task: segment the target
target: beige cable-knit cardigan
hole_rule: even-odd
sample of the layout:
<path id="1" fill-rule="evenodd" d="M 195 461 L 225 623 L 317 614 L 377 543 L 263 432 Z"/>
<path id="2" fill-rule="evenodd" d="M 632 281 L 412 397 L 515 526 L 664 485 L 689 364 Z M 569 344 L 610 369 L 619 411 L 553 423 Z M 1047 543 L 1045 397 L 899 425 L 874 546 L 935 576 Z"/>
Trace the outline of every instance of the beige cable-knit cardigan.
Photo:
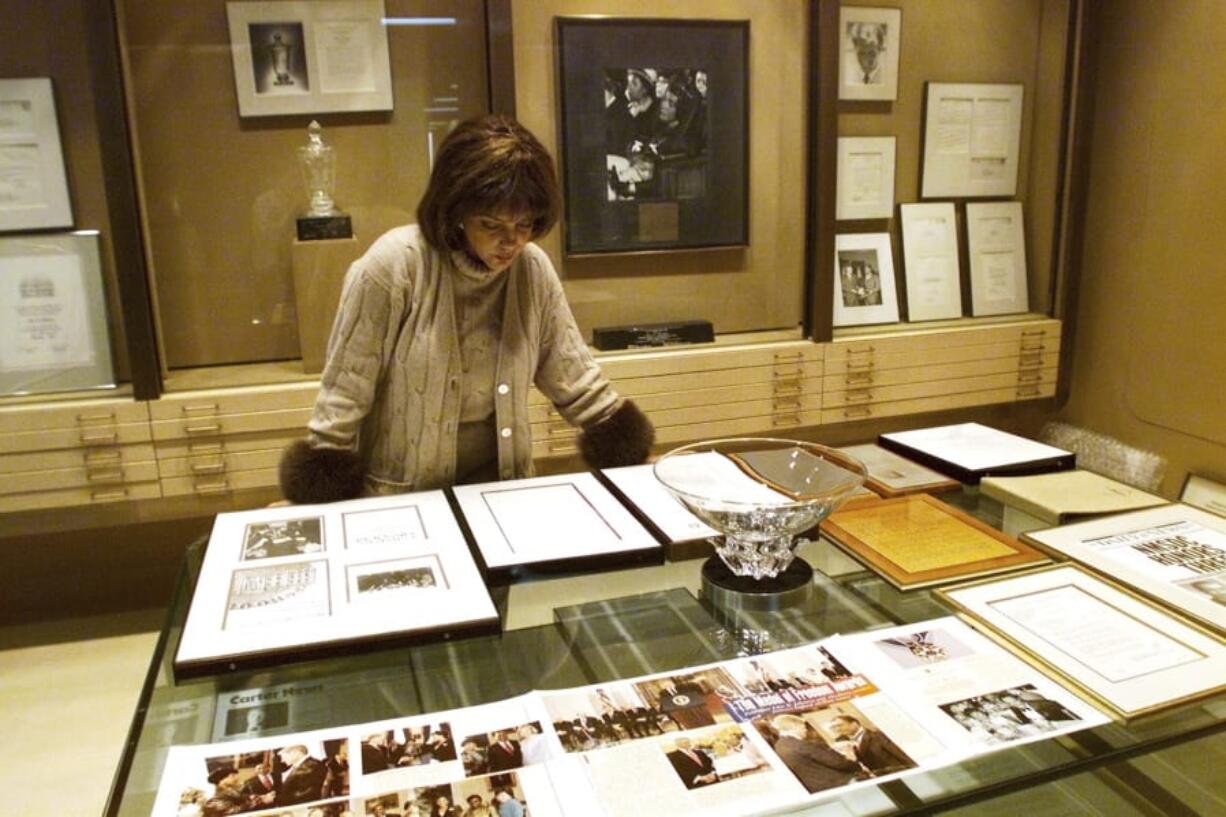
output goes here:
<path id="1" fill-rule="evenodd" d="M 348 270 L 331 336 L 319 394 L 308 426 L 311 446 L 357 450 L 366 466 L 366 492 L 391 493 L 453 485 L 462 382 L 460 347 L 456 333 L 452 278 L 457 260 L 428 246 L 416 226 L 404 226 L 385 233 Z M 556 273 L 544 251 L 530 242 L 504 274 L 509 275 L 495 378 L 495 411 L 500 479 L 525 477 L 533 473 L 527 398 L 533 382 L 571 424 L 582 426 L 601 422 L 615 412 L 622 402 L 594 360 L 575 323 Z"/>

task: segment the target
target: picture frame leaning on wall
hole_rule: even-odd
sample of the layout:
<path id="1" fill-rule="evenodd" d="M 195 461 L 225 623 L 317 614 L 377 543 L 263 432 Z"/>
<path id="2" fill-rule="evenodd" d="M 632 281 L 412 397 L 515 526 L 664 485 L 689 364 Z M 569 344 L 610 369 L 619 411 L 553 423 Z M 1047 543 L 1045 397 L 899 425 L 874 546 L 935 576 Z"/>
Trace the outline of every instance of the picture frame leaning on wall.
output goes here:
<path id="1" fill-rule="evenodd" d="M 0 233 L 16 231 L 69 228 L 73 226 L 73 216 L 59 131 L 51 78 L 23 78 L 19 79 L 0 79 Z"/>

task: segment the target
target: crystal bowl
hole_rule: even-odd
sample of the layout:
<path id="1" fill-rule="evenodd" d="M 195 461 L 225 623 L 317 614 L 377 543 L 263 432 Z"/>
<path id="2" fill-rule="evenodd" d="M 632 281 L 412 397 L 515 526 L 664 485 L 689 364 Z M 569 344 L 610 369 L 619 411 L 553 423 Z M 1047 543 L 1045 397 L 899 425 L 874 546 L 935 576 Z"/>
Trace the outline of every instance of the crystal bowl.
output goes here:
<path id="1" fill-rule="evenodd" d="M 782 439 L 760 438 L 728 438 L 694 443 L 670 451 L 654 463 L 654 475 L 673 496 L 710 527 L 724 535 L 711 539 L 720 558 L 735 575 L 761 579 L 775 577 L 791 565 L 798 543 L 795 536 L 814 527 L 862 485 L 868 473 L 861 462 L 839 451 L 815 443 Z"/>

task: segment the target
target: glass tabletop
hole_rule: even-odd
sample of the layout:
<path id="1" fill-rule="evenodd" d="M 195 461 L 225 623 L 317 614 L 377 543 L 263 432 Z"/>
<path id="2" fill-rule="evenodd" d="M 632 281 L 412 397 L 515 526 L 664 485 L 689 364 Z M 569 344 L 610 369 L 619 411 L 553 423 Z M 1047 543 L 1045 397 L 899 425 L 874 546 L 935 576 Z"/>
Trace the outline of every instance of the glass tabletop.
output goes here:
<path id="1" fill-rule="evenodd" d="M 806 644 L 834 634 L 846 634 L 949 615 L 952 611 L 926 590 L 900 592 L 823 539 L 803 544 L 799 552 L 817 571 L 811 587 L 798 602 L 778 610 L 731 609 L 717 605 L 702 592 L 700 559 L 595 574 L 527 576 L 513 585 L 490 589 L 504 621 L 501 634 L 341 656 L 256 671 L 209 676 L 175 684 L 171 667 L 205 543 L 189 546 L 174 600 L 151 663 L 107 807 L 106 815 L 147 815 L 152 808 L 168 747 L 290 733 L 471 706 L 538 690 L 562 689 L 677 669 Z M 1226 694 L 1126 723 L 1119 722 L 974 758 L 955 765 L 856 790 L 794 812 L 809 815 L 971 814 L 1005 807 L 1029 814 L 1144 814 L 1185 815 L 1226 813 Z M 1001 505 L 971 489 L 941 497 L 991 524 L 1000 525 Z"/>

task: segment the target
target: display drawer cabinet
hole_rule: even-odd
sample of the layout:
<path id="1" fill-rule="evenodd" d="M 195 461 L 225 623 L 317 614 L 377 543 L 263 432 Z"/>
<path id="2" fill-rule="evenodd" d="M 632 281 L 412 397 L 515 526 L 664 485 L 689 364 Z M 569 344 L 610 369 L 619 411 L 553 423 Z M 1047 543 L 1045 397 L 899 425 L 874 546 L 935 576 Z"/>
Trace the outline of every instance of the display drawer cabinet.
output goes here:
<path id="1" fill-rule="evenodd" d="M 111 398 L 63 402 L 29 402 L 0 407 L 0 513 L 153 498 L 161 496 L 150 427 L 148 404 L 123 398 Z"/>
<path id="2" fill-rule="evenodd" d="M 821 424 L 831 424 L 1055 396 L 1060 342 L 1060 322 L 1051 318 L 994 324 L 936 328 L 905 334 L 859 334 L 851 338 L 839 338 L 826 346 Z"/>
<path id="3" fill-rule="evenodd" d="M 314 381 L 291 384 L 173 393 L 149 404 L 152 431 L 163 495 L 169 496 L 225 494 L 246 489 L 277 485 L 277 466 L 282 451 L 290 441 L 302 437 L 320 384 Z"/>
<path id="4" fill-rule="evenodd" d="M 798 340 L 750 345 L 646 351 L 601 356 L 599 362 L 620 393 L 633 399 L 654 421 L 657 444 L 673 444 L 706 438 L 769 433 L 786 434 L 789 430 L 820 424 L 822 377 L 822 345 Z M 576 453 L 576 432 L 544 397 L 534 390 L 529 400 L 534 458 L 567 457 Z"/>

